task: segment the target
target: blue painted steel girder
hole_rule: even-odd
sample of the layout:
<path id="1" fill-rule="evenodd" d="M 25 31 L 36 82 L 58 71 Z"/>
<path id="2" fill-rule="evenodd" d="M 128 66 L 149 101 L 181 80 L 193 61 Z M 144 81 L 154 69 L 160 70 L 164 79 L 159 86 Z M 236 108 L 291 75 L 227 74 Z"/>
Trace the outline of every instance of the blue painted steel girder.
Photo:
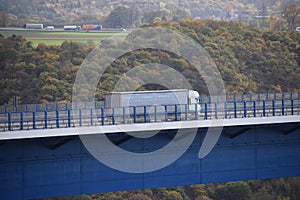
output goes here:
<path id="1" fill-rule="evenodd" d="M 186 152 L 177 161 L 162 169 L 147 173 L 127 173 L 118 171 L 104 165 L 90 155 L 77 136 L 36 139 L 10 140 L 0 143 L 0 179 L 1 183 L 0 190 L 1 196 L 6 199 L 27 199 L 47 197 L 63 196 L 125 190 L 205 183 L 209 183 L 282 177 L 300 176 L 300 134 L 299 123 L 281 125 L 229 127 L 223 129 L 222 134 L 213 150 L 203 159 L 198 159 L 198 152 L 206 133 L 207 129 L 198 129 L 198 134 Z M 147 139 L 126 138 L 125 134 L 111 134 L 110 139 L 121 148 L 138 153 L 154 151 L 168 144 L 177 131 L 162 131 L 154 137 Z M 166 156 L 171 152 L 165 152 Z M 160 162 L 158 159 L 152 162 Z"/>

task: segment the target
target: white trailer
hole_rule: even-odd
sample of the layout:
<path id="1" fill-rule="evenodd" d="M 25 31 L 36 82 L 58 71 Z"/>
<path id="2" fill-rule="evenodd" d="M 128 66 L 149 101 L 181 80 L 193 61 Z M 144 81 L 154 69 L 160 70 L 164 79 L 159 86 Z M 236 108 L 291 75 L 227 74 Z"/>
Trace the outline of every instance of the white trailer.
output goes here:
<path id="1" fill-rule="evenodd" d="M 26 23 L 25 26 L 26 29 L 43 29 L 43 24 L 38 24 Z"/>
<path id="2" fill-rule="evenodd" d="M 71 25 L 65 25 L 64 28 L 64 30 L 75 30 L 73 31 L 77 30 L 81 30 L 81 26 Z"/>
<path id="3" fill-rule="evenodd" d="M 106 94 L 105 99 L 105 107 L 107 112 L 112 112 L 118 115 L 124 115 L 124 109 L 127 114 L 133 114 L 134 110 L 137 115 L 142 115 L 145 113 L 145 109 L 147 109 L 147 115 L 151 115 L 153 116 L 160 113 L 163 117 L 166 112 L 173 114 L 177 112 L 182 118 L 186 111 L 193 113 L 196 111 L 200 113 L 201 109 L 199 102 L 199 94 L 197 91 L 185 89 L 176 89 L 174 90 L 161 90 L 143 91 L 121 92 L 113 92 Z"/>

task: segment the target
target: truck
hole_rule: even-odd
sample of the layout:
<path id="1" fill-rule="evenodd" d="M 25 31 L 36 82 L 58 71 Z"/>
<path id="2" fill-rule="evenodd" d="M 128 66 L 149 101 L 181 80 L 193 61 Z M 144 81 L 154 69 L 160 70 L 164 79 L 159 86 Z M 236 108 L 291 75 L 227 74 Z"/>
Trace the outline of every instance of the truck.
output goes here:
<path id="1" fill-rule="evenodd" d="M 43 29 L 43 24 L 36 24 L 30 23 L 26 23 L 24 27 L 27 29 Z"/>
<path id="2" fill-rule="evenodd" d="M 47 25 L 46 30 L 54 30 L 54 26 L 48 26 Z"/>
<path id="3" fill-rule="evenodd" d="M 171 90 L 163 90 L 141 91 L 117 92 L 112 92 L 105 95 L 105 105 L 106 113 L 112 113 L 112 111 L 114 115 L 119 115 L 124 117 L 124 111 L 125 109 L 125 114 L 138 116 L 142 121 L 146 118 L 145 122 L 155 117 L 160 116 L 161 120 L 166 120 L 166 113 L 169 113 L 172 120 L 178 120 L 186 116 L 186 111 L 191 114 L 195 116 L 195 112 L 200 113 L 201 109 L 199 102 L 199 94 L 197 91 L 185 89 L 173 89 Z"/>
<path id="4" fill-rule="evenodd" d="M 102 29 L 102 25 L 82 25 L 82 30 L 90 31 L 91 30 L 101 31 Z"/>

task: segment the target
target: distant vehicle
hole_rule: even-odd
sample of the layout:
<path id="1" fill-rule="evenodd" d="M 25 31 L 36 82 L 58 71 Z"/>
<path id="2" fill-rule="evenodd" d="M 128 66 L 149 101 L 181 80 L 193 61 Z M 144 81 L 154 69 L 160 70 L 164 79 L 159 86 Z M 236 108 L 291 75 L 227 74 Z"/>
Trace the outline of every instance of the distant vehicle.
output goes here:
<path id="1" fill-rule="evenodd" d="M 47 25 L 46 30 L 54 30 L 54 26 L 48 26 Z"/>
<path id="2" fill-rule="evenodd" d="M 26 23 L 25 26 L 26 29 L 43 29 L 43 24 L 38 24 Z"/>
<path id="3" fill-rule="evenodd" d="M 298 32 L 300 32 L 300 27 L 296 27 L 296 29 L 294 29 Z"/>
<path id="4" fill-rule="evenodd" d="M 64 25 L 64 30 L 81 30 L 81 26 L 71 25 L 66 25 L 65 27 Z"/>
<path id="5" fill-rule="evenodd" d="M 178 113 L 185 113 L 185 111 L 193 112 L 197 111 L 200 115 L 201 108 L 199 102 L 199 94 L 197 91 L 185 89 L 176 89 L 172 90 L 161 90 L 143 91 L 121 92 L 113 92 L 106 94 L 105 99 L 105 109 L 116 108 L 121 108 L 125 107 L 129 109 L 127 114 L 133 114 L 133 110 L 132 107 L 136 107 L 136 115 L 143 114 L 144 110 L 144 106 L 148 107 L 151 110 L 152 114 L 155 112 L 159 113 L 170 112 L 174 113 L 176 104 Z M 123 111 L 122 109 L 115 109 L 113 113 L 121 115 Z"/>
<path id="6" fill-rule="evenodd" d="M 88 30 L 86 31 L 91 30 L 96 30 L 101 31 L 102 29 L 102 25 L 82 25 L 82 30 Z"/>

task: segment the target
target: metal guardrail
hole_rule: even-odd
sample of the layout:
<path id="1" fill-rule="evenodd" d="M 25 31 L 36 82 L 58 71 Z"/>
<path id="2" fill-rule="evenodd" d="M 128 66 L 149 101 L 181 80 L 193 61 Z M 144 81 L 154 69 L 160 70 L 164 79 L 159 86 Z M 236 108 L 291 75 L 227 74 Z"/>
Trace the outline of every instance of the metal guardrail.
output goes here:
<path id="1" fill-rule="evenodd" d="M 227 94 L 223 96 L 200 96 L 200 103 L 204 103 L 221 102 L 234 102 L 253 101 L 274 100 L 289 100 L 293 99 L 296 100 L 300 100 L 300 92 L 285 92 L 279 93 L 273 92 L 275 93 L 268 93 L 248 94 Z"/>
<path id="2" fill-rule="evenodd" d="M 89 109 L 96 108 L 96 109 L 105 107 L 105 102 L 103 99 L 102 101 L 88 102 L 63 102 L 44 104 L 34 104 L 10 105 L 0 105 L 0 113 L 15 112 L 23 112 L 44 111 L 54 111 L 58 110 L 61 111 L 73 109 Z M 251 101 L 274 100 L 289 100 L 291 99 L 296 100 L 300 100 L 300 92 L 284 92 L 282 93 L 271 93 L 249 94 L 228 94 L 221 96 L 200 96 L 199 103 L 203 104 L 204 103 L 224 102 L 230 103 L 234 102 Z"/>
<path id="3" fill-rule="evenodd" d="M 15 105 L 4 105 L 0 106 L 0 113 L 15 112 L 24 112 L 43 111 L 54 111 L 58 110 L 61 111 L 73 109 L 82 109 L 97 108 L 101 108 L 105 106 L 105 101 L 97 101 L 93 102 L 74 102 L 76 103 L 66 102 L 53 103 L 45 104 L 24 104 L 13 106 Z"/>
<path id="4" fill-rule="evenodd" d="M 282 116 L 289 115 L 300 115 L 300 99 L 291 98 L 287 99 L 282 98 L 280 99 L 254 100 L 250 100 L 227 102 L 210 102 L 200 103 L 201 110 L 197 110 L 198 106 L 195 105 L 195 109 L 189 109 L 187 104 L 146 106 L 139 106 L 112 108 L 102 108 L 88 107 L 68 109 L 26 111 L 18 112 L 10 112 L 0 113 L 0 132 L 6 131 L 39 129 L 62 128 L 86 126 L 99 126 L 120 124 L 143 123 L 179 121 L 196 120 L 219 119 L 241 118 L 254 117 Z"/>

